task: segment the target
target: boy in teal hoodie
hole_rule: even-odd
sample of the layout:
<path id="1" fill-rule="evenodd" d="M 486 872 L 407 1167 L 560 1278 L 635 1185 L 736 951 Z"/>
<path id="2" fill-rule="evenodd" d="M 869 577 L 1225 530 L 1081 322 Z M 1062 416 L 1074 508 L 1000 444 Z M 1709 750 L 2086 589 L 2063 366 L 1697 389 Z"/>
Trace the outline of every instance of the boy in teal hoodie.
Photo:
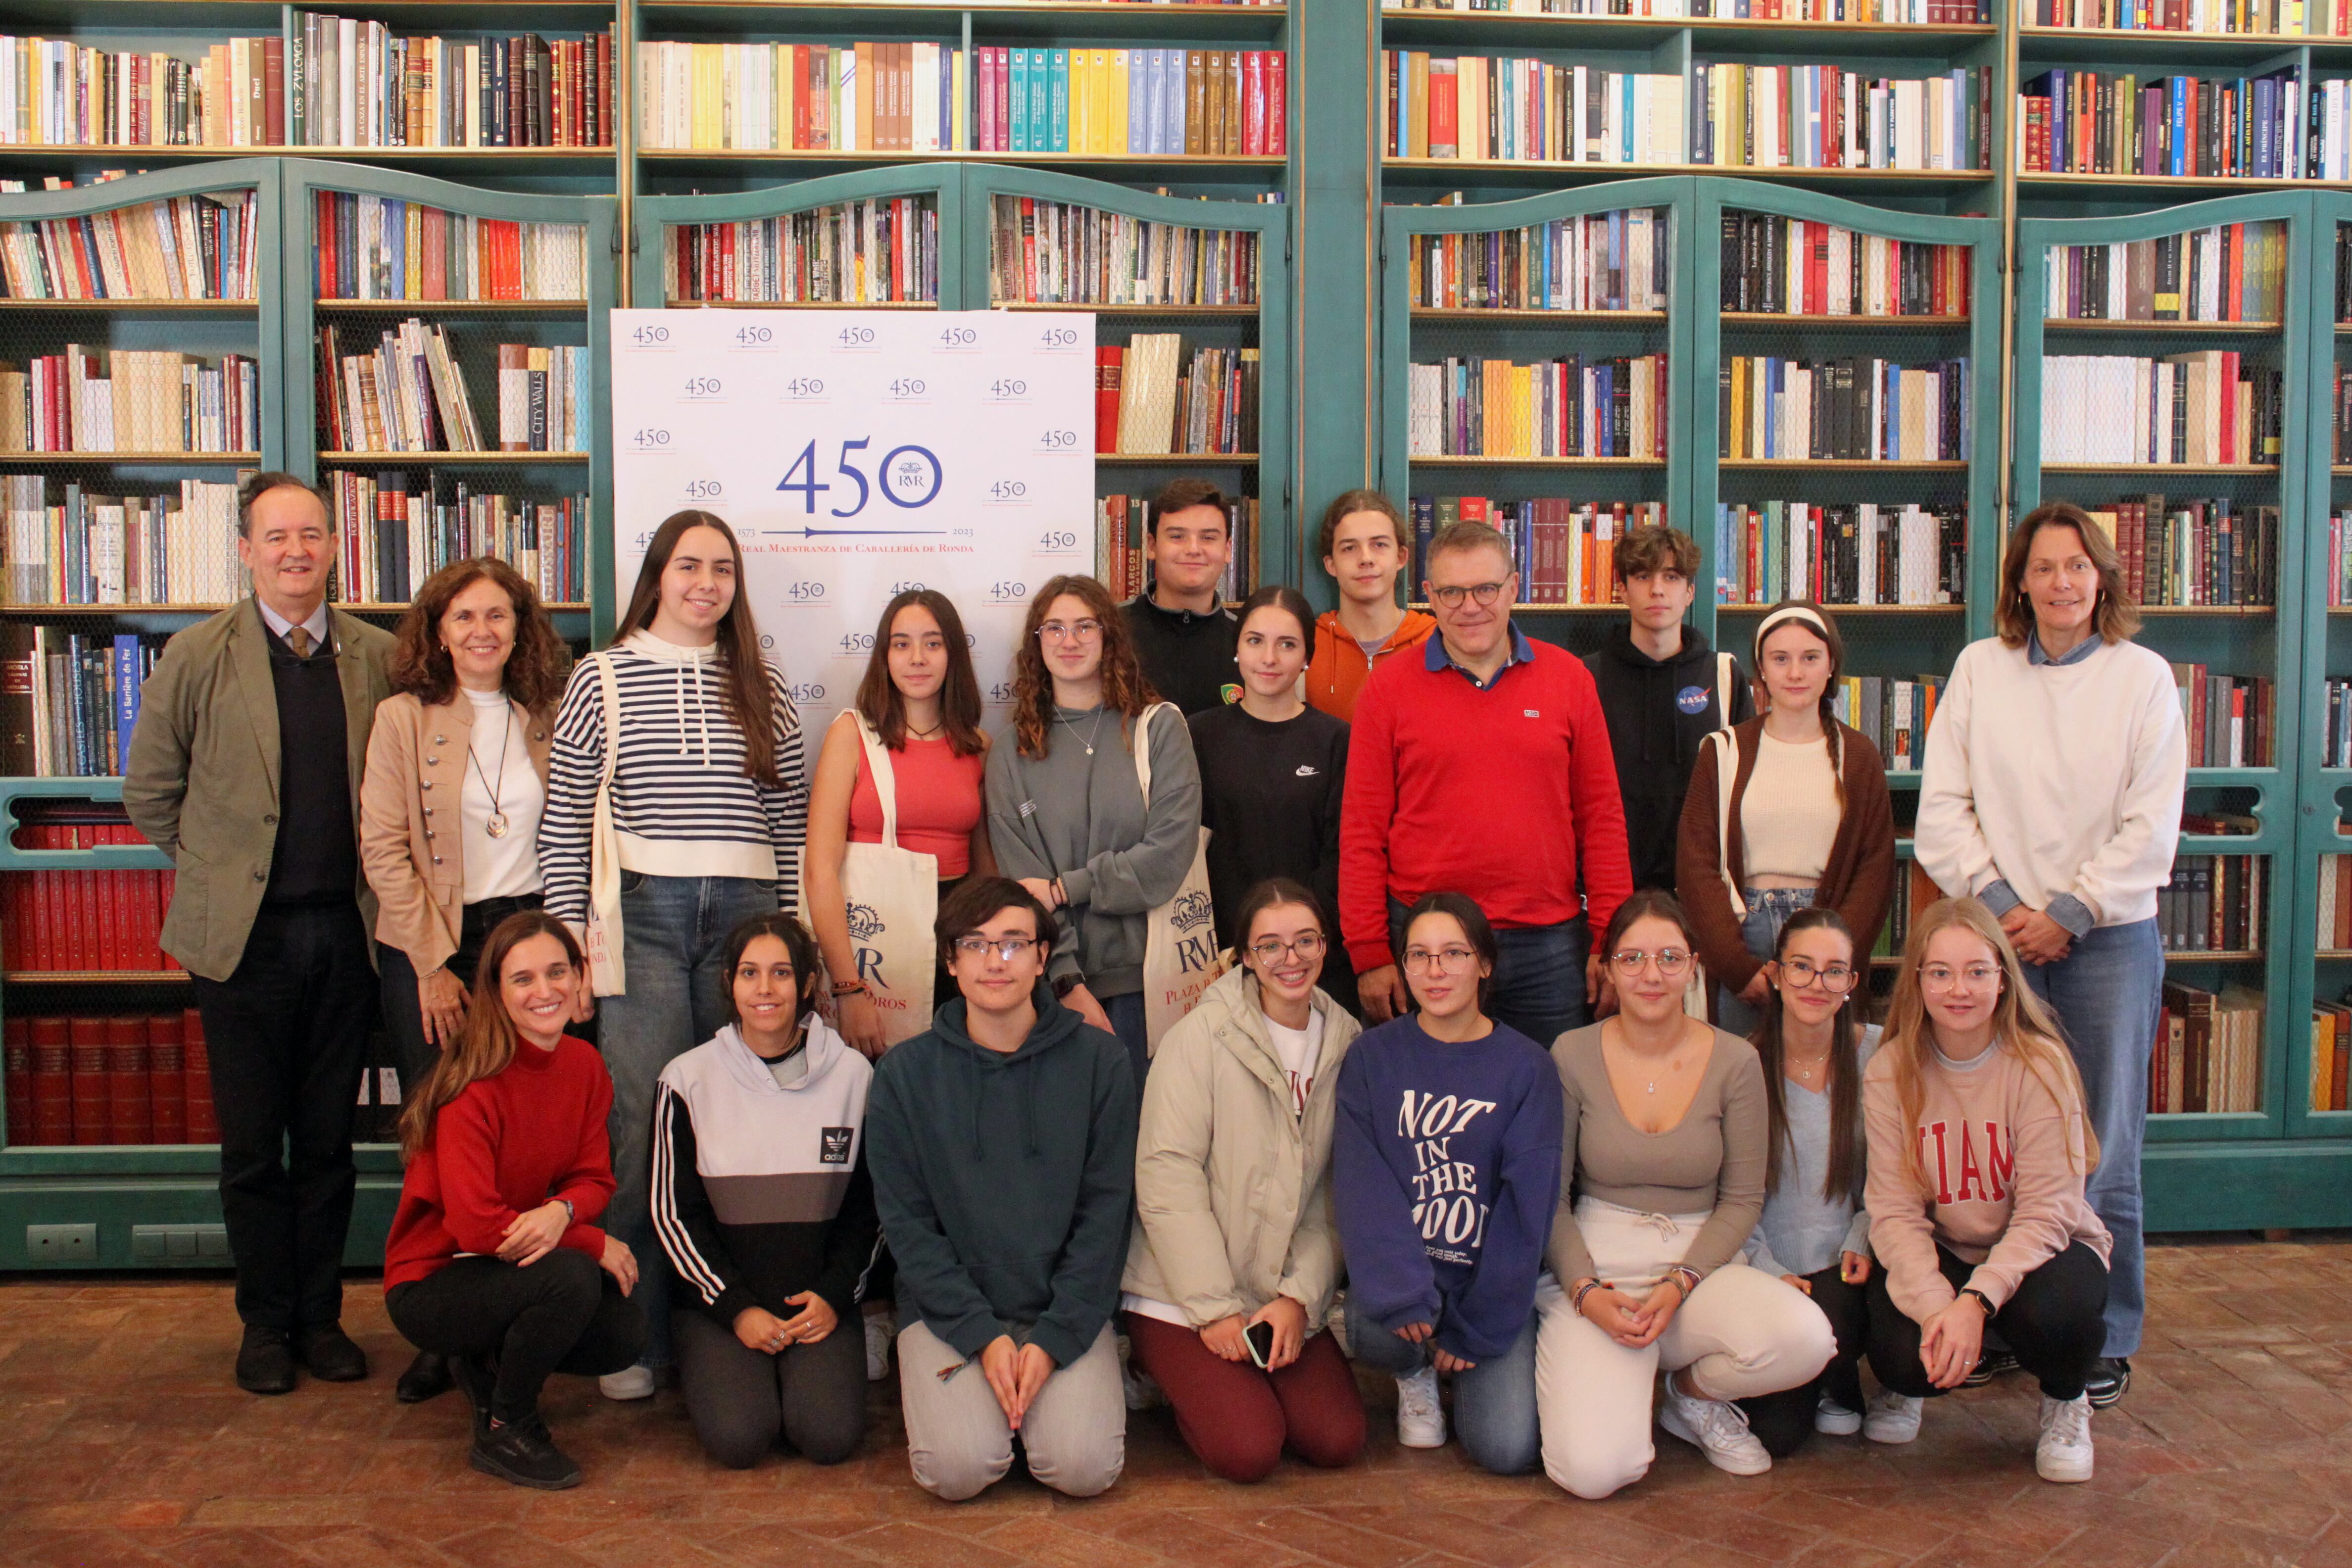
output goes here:
<path id="1" fill-rule="evenodd" d="M 1137 1093 L 1124 1045 L 1060 1005 L 1045 977 L 1055 927 L 1048 911 L 1017 881 L 974 877 L 945 900 L 935 929 L 961 995 L 940 1009 L 931 1030 L 893 1047 L 877 1065 L 867 1107 L 866 1152 L 886 1238 L 898 1268 L 900 1382 L 911 1468 L 919 1486 L 950 1501 L 973 1497 L 1009 1471 L 1016 1433 L 1036 1479 L 1070 1496 L 1092 1497 L 1115 1483 L 1124 1465 L 1125 1406 L 1112 1330 L 1132 1207 Z"/>

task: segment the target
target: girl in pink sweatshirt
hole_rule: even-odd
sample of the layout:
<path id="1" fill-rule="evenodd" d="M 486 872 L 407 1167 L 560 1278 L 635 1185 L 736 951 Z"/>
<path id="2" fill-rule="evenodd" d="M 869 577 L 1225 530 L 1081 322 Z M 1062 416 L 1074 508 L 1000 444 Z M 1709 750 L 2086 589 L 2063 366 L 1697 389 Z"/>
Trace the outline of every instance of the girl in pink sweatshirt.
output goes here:
<path id="1" fill-rule="evenodd" d="M 1978 1362 L 1989 1321 L 2042 1389 L 2036 1470 L 2051 1482 L 2088 1481 L 2094 1466 L 2085 1381 L 2103 1346 L 2110 1236 L 2084 1198 L 2085 1179 L 2099 1159 L 2081 1081 L 2055 1022 L 2024 983 L 2019 959 L 1995 916 L 1975 898 L 1943 899 L 1920 914 L 1907 943 L 1881 1045 L 1864 1078 L 1871 1246 L 1882 1267 L 1869 1280 L 1869 1360 L 1881 1384 L 1908 1404 L 1908 1436 L 1916 1436 L 1920 1401 L 1958 1386 Z"/>

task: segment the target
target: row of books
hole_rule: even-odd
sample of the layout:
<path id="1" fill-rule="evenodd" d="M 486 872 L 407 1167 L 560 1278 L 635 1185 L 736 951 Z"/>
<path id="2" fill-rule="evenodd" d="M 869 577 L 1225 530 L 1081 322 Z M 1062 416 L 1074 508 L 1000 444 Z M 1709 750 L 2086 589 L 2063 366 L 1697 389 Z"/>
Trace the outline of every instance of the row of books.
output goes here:
<path id="1" fill-rule="evenodd" d="M 1590 606 L 1622 602 L 1613 567 L 1614 544 L 1633 527 L 1664 525 L 1666 509 L 1656 501 L 1577 501 L 1563 498 L 1498 500 L 1478 496 L 1413 496 L 1408 499 L 1413 534 L 1411 584 L 1416 595 L 1425 579 L 1428 545 L 1435 533 L 1457 521 L 1478 521 L 1495 528 L 1502 535 L 1519 579 L 1518 603 L 1547 606 Z"/>
<path id="2" fill-rule="evenodd" d="M 1095 500 L 1095 575 L 1121 602 L 1144 593 L 1149 585 L 1142 548 L 1149 531 L 1149 498 L 1141 495 L 1113 494 Z M 1260 501 L 1256 497 L 1237 497 L 1225 509 L 1232 550 L 1220 596 L 1229 602 L 1245 597 L 1259 585 L 1256 565 L 1256 542 L 1260 519 Z"/>
<path id="3" fill-rule="evenodd" d="M 1964 603 L 1966 598 L 1967 514 L 1964 506 L 1905 503 L 1819 503 L 1798 500 L 1769 500 L 1752 503 L 1720 502 L 1716 510 L 1717 604 L 1773 605 L 1790 597 L 1806 597 L 1826 605 L 1927 605 Z"/>
<path id="4" fill-rule="evenodd" d="M 1634 16 L 1667 19 L 1725 19 L 1912 25 L 1990 24 L 1990 0 L 1381 0 L 1381 9 L 1611 17 Z"/>
<path id="5" fill-rule="evenodd" d="M 971 150 L 966 51 L 934 42 L 859 42 L 844 44 L 729 43 L 646 40 L 637 47 L 639 135 L 647 148 L 939 152 Z"/>
<path id="6" fill-rule="evenodd" d="M 181 967 L 160 948 L 160 931 L 173 895 L 175 874 L 169 870 L 110 870 L 64 868 L 0 874 L 0 962 L 9 973 L 174 973 Z M 53 851 L 143 847 L 146 841 L 120 814 L 82 805 L 49 806 L 20 800 L 16 809 L 24 820 L 10 839 L 21 850 Z M 21 639 L 9 628 L 0 627 L 0 636 L 12 638 L 0 681 L 0 775 L 31 775 L 39 730 L 14 667 L 31 655 L 16 652 Z"/>
<path id="7" fill-rule="evenodd" d="M 1720 308 L 1725 311 L 1832 317 L 1967 316 L 1970 311 L 1970 254 L 1969 247 L 1906 242 L 1822 222 L 1762 213 L 1725 211 L 1720 237 Z"/>
<path id="8" fill-rule="evenodd" d="M 1867 355 L 1813 362 L 1767 356 L 1725 356 L 1719 365 L 1719 433 L 1722 460 L 1790 460 L 1959 461 L 1969 457 L 1972 425 L 1969 359 L 1948 360 L 1907 366 Z"/>
<path id="9" fill-rule="evenodd" d="M 991 302 L 1204 306 L 1255 305 L 1261 299 L 1259 234 L 1254 231 L 1206 229 L 1136 218 L 1129 215 L 1040 198 L 999 195 L 992 198 L 990 216 Z"/>
<path id="10" fill-rule="evenodd" d="M 2333 320 L 2340 323 L 2352 322 L 2352 225 L 2340 224 L 2336 225 L 2334 262 L 2335 293 Z M 2342 7 L 2348 14 L 2352 14 L 2352 5 Z"/>
<path id="11" fill-rule="evenodd" d="M 178 1013 L 121 1016 L 11 1016 L 0 1034 L 0 1060 L 5 1060 L 5 1134 L 8 1146 L 152 1145 L 217 1142 L 220 1133 L 209 1073 L 209 1058 L 201 1016 L 193 1006 Z"/>
<path id="12" fill-rule="evenodd" d="M 2320 952 L 2334 953 L 2352 952 L 2352 856 L 2333 855 L 2321 858 L 2318 867 L 2318 902 L 2315 944 Z M 2338 1036 L 2346 1044 L 2352 1045 L 2352 1039 Z"/>
<path id="13" fill-rule="evenodd" d="M 591 147 L 609 145 L 613 140 L 614 45 L 611 31 L 551 40 L 531 34 L 479 37 L 470 40 L 432 36 L 403 36 L 383 22 L 297 11 L 293 17 L 291 58 L 286 71 L 284 119 L 292 145 L 362 147 Z"/>
<path id="14" fill-rule="evenodd" d="M 1927 78 L 1874 77 L 1833 65 L 1772 65 L 1699 62 L 1694 68 L 1691 162 L 1701 165 L 1924 171 L 1990 168 L 1991 67 L 1960 68 Z"/>
<path id="15" fill-rule="evenodd" d="M 1413 363 L 1409 370 L 1409 450 L 1412 457 L 1471 456 L 1513 458 L 1580 457 L 1662 460 L 1666 457 L 1668 366 L 1665 353 L 1615 357 L 1574 355 L 1522 364 L 1505 360 L 1449 357 L 1438 363 Z"/>
<path id="16" fill-rule="evenodd" d="M 1051 152 L 1101 155 L 1278 155 L 1286 152 L 1286 56 L 1280 50 L 1150 48 L 1034 48 L 981 47 L 975 49 L 976 149 L 990 152 Z"/>
<path id="17" fill-rule="evenodd" d="M 261 442 L 261 389 L 258 363 L 251 356 L 228 353 L 213 361 L 174 351 L 111 349 L 68 343 L 62 353 L 34 356 L 24 363 L 0 363 L 0 452 L 177 453 L 258 451 Z"/>
<path id="18" fill-rule="evenodd" d="M 2291 70 L 2257 78 L 2204 79 L 2183 75 L 2147 79 L 2132 74 L 2069 68 L 2050 70 L 2024 83 L 2017 102 L 2018 167 L 2027 173 L 2130 174 L 2164 176 L 2296 177 L 2305 171 L 2305 89 Z"/>
<path id="19" fill-rule="evenodd" d="M 236 483 L 184 479 L 173 489 L 142 494 L 94 492 L 80 483 L 39 474 L 0 474 L 0 501 L 5 502 L 5 602 L 14 605 L 162 605 L 229 603 L 247 592 L 247 574 L 235 550 L 237 523 Z"/>
<path id="20" fill-rule="evenodd" d="M 667 301 L 887 303 L 937 300 L 940 245 L 937 205 L 929 199 L 895 197 L 855 201 L 772 217 L 724 223 L 666 226 L 663 250 L 665 298 Z"/>
<path id="21" fill-rule="evenodd" d="M 2052 320 L 2245 321 L 2275 324 L 2284 321 L 2287 233 L 2284 222 L 2257 221 L 2217 226 L 2148 240 L 2050 247 L 2043 257 L 2046 318 Z"/>
<path id="22" fill-rule="evenodd" d="M 185 59 L 161 51 L 116 51 L 78 45 L 69 38 L 0 35 L 0 145 L 105 146 L 198 145 L 211 147 L 277 145 L 285 138 L 285 42 L 278 37 L 238 37 L 208 45 L 201 59 Z"/>
<path id="23" fill-rule="evenodd" d="M 1416 51 L 1383 50 L 1385 81 L 1383 153 L 1391 157 L 1677 165 L 1685 159 L 1685 86 L 1680 75 L 1611 71 L 1530 58 L 1432 55 Z"/>
<path id="24" fill-rule="evenodd" d="M 1657 311 L 1666 309 L 1671 283 L 1672 245 L 1664 209 L 1634 208 L 1580 215 L 1517 229 L 1456 234 L 1414 234 L 1409 237 L 1410 302 L 1417 308 Z"/>
<path id="25" fill-rule="evenodd" d="M 2048 464 L 2241 466 L 2278 462 L 2283 440 L 2283 381 L 2279 370 L 2249 363 L 2237 351 L 2200 351 L 2160 358 L 2111 355 L 2045 355 L 2042 364 L 2042 460 Z"/>
<path id="26" fill-rule="evenodd" d="M 2162 1021 L 2152 1051 L 2148 1110 L 2154 1114 L 2252 1112 L 2261 1110 L 2263 999 L 2259 993 L 2239 986 L 2225 986 L 2218 993 L 2180 982 L 2167 981 L 2163 987 Z"/>
<path id="27" fill-rule="evenodd" d="M 163 653 L 163 635 L 69 633 L 60 626 L 0 623 L 0 668 L 22 672 L 29 686 L 31 773 L 45 776 L 115 777 L 123 774 L 144 682 Z M 99 842 L 141 842 L 135 837 Z"/>
<path id="28" fill-rule="evenodd" d="M 2331 608 L 2352 606 L 2352 510 L 2338 508 L 2327 519 L 2327 605 Z"/>
<path id="29" fill-rule="evenodd" d="M 1944 678 L 1925 675 L 1911 679 L 1868 676 L 1843 677 L 1831 684 L 1832 716 L 1867 736 L 1880 752 L 1885 767 L 1894 771 L 1915 771 L 1922 767 L 1926 739 Z"/>
<path id="30" fill-rule="evenodd" d="M 2334 768 L 2352 768 L 2352 679 L 2326 679 L 2324 687 L 2324 710 L 2319 747 L 2321 766 Z"/>
<path id="31" fill-rule="evenodd" d="M 375 344 L 360 353 L 346 353 L 336 325 L 321 326 L 317 332 L 318 438 L 322 449 L 376 452 L 585 451 L 590 444 L 589 361 L 585 346 L 499 343 L 496 350 L 496 446 L 488 445 L 446 326 L 413 318 L 395 328 L 383 330 Z"/>
<path id="32" fill-rule="evenodd" d="M 351 192 L 320 191 L 313 193 L 314 288 L 321 300 L 583 300 L 587 293 L 586 229 L 583 225 L 515 221 L 454 213 L 425 204 Z"/>
<path id="33" fill-rule="evenodd" d="M 0 283 L 6 298 L 38 300 L 254 300 L 260 244 L 259 206 L 257 192 L 248 190 L 156 200 L 76 217 L 0 223 Z"/>
<path id="34" fill-rule="evenodd" d="M 509 563 L 532 585 L 543 603 L 584 603 L 590 500 L 583 493 L 548 500 L 504 493 L 480 493 L 460 479 L 450 487 L 436 483 L 432 474 L 393 469 L 366 473 L 340 468 L 326 474 L 341 553 L 329 596 L 339 604 L 405 604 L 427 577 L 454 562 L 488 555 Z"/>
<path id="35" fill-rule="evenodd" d="M 1258 349 L 1195 345 L 1187 360 L 1181 333 L 1137 333 L 1124 345 L 1103 345 L 1097 349 L 1097 452 L 1131 454 L 1257 453 L 1260 355 Z"/>
<path id="36" fill-rule="evenodd" d="M 2339 1111 L 2352 1110 L 2352 990 L 2334 1003 L 2315 1002 L 2312 1011 L 2310 1109 L 2315 1111 Z"/>
<path id="37" fill-rule="evenodd" d="M 2184 33 L 2295 36 L 2305 32 L 2304 0 L 2032 0 L 2030 25 L 2051 28 L 2154 31 Z"/>
<path id="38" fill-rule="evenodd" d="M 2277 714 L 2275 683 L 2269 678 L 2216 674 L 2202 663 L 2172 663 L 2171 667 L 2187 728 L 2189 762 L 2191 767 L 2262 767 L 2273 765 Z"/>
<path id="39" fill-rule="evenodd" d="M 2259 855 L 2177 855 L 2167 885 L 2158 890 L 2157 918 L 2161 946 L 2167 952 L 2238 952 L 2262 950 L 2266 944 L 2265 894 L 2271 860 Z"/>
<path id="40" fill-rule="evenodd" d="M 2128 588 L 2137 603 L 2158 606 L 2273 605 L 2277 602 L 2276 562 L 2280 539 L 2279 508 L 2272 505 L 2249 505 L 2225 498 L 2171 500 L 2158 493 L 2089 510 L 2117 548 Z"/>

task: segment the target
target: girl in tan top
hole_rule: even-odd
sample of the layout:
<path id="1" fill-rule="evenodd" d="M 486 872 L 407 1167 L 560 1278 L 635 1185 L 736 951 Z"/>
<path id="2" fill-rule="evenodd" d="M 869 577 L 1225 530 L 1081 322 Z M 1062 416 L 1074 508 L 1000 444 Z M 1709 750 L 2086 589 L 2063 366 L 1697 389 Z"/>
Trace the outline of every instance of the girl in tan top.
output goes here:
<path id="1" fill-rule="evenodd" d="M 1689 926 L 1670 894 L 1644 889 L 1621 905 L 1601 946 L 1621 1007 L 1613 1019 L 1561 1035 L 1552 1048 L 1565 1099 L 1561 1197 L 1548 1250 L 1551 1274 L 1539 1283 L 1537 1394 L 1545 1470 L 1559 1486 L 1582 1498 L 1600 1500 L 1643 1478 L 1654 1458 L 1651 1408 L 1659 1369 L 1669 1372 L 1656 1420 L 1730 1474 L 1761 1474 L 1772 1462 L 1733 1400 L 1781 1392 L 1816 1378 L 1836 1349 L 1830 1323 L 1803 1291 L 1738 1259 L 1762 1207 L 1769 1155 L 1765 1081 L 1756 1051 L 1745 1041 L 1686 1016 L 1682 1006 L 1692 963 Z"/>
<path id="2" fill-rule="evenodd" d="M 1988 1319 L 2042 1389 L 2036 1469 L 2045 1480 L 2079 1483 L 2092 1478 L 2093 1454 L 2085 1383 L 2103 1345 L 2110 1236 L 2084 1198 L 2085 1178 L 2099 1158 L 2078 1073 L 2051 1016 L 2023 981 L 2018 955 L 1995 916 L 1975 898 L 1940 900 L 1919 916 L 1907 945 L 1883 1041 L 1864 1079 L 1872 1247 L 1883 1267 L 1869 1281 L 1869 1360 L 1883 1386 L 1915 1402 L 1959 1385 L 1979 1358 Z"/>

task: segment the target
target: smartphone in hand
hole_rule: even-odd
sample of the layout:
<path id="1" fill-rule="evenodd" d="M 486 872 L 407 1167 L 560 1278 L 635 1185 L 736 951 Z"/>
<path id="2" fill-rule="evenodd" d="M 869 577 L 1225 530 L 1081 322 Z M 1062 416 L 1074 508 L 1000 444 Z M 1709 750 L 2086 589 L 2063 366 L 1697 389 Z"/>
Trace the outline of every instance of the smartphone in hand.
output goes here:
<path id="1" fill-rule="evenodd" d="M 1267 1369 L 1274 1352 L 1276 1334 L 1274 1326 L 1270 1321 L 1261 1321 L 1246 1324 L 1244 1332 L 1244 1342 L 1252 1363 L 1260 1369 Z"/>

